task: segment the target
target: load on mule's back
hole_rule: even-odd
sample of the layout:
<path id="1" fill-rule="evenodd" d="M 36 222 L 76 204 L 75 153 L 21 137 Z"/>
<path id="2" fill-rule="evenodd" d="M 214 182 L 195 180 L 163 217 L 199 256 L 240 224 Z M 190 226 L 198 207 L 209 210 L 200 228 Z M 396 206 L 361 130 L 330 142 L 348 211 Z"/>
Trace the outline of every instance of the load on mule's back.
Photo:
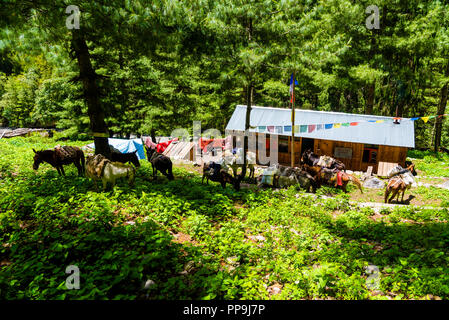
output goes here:
<path id="1" fill-rule="evenodd" d="M 402 193 L 401 203 L 405 202 L 404 201 L 404 195 L 406 190 L 411 188 L 411 187 L 415 181 L 413 175 L 416 175 L 416 172 L 414 168 L 414 164 L 409 163 L 411 164 L 405 169 L 398 165 L 391 169 L 388 173 L 389 180 L 385 192 L 384 199 L 385 203 L 391 203 L 395 196 L 397 196 L 396 202 L 400 201 L 399 200 L 399 195 L 401 191 Z M 389 199 L 389 193 L 392 193 L 392 195 Z"/>
<path id="2" fill-rule="evenodd" d="M 345 167 L 344 163 L 339 160 L 336 159 L 326 155 L 320 156 L 316 155 L 311 149 L 308 149 L 303 152 L 301 159 L 301 162 L 306 164 L 310 166 L 319 166 L 324 168 L 333 169 L 344 171 Z"/>
<path id="3" fill-rule="evenodd" d="M 96 180 L 101 180 L 103 184 L 103 190 L 106 190 L 108 181 L 112 184 L 112 188 L 113 188 L 117 179 L 124 177 L 128 179 L 129 186 L 133 184 L 135 179 L 135 168 L 131 165 L 124 164 L 120 162 L 113 162 L 108 159 L 100 154 L 94 155 L 94 156 L 90 155 L 87 157 L 86 168 L 86 176 L 90 178 L 94 181 L 95 186 L 96 190 L 97 188 Z"/>
<path id="4" fill-rule="evenodd" d="M 57 169 L 59 175 L 65 175 L 63 165 L 67 165 L 73 163 L 76 167 L 78 171 L 79 176 L 83 175 L 85 168 L 85 160 L 83 151 L 80 148 L 71 146 L 59 146 L 59 145 L 53 149 L 37 151 L 34 148 L 33 150 L 35 154 L 34 157 L 33 169 L 38 171 L 39 165 L 43 162 L 48 163 Z"/>
<path id="5" fill-rule="evenodd" d="M 231 183 L 238 192 L 240 189 L 240 184 L 239 179 L 233 176 L 227 172 L 227 170 L 222 168 L 222 165 L 221 165 L 212 161 L 208 163 L 204 163 L 203 170 L 202 183 L 204 182 L 204 178 L 206 178 L 206 184 L 210 180 L 215 182 L 219 182 L 224 189 L 227 183 Z"/>

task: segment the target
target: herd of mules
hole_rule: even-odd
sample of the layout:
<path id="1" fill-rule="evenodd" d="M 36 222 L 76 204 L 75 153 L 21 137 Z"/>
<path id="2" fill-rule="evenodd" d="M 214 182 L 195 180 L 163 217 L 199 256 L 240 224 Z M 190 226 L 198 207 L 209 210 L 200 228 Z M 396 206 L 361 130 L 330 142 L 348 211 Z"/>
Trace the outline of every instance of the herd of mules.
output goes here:
<path id="1" fill-rule="evenodd" d="M 45 162 L 55 167 L 60 175 L 65 175 L 63 165 L 74 164 L 78 171 L 79 176 L 85 175 L 93 180 L 97 189 L 96 181 L 102 181 L 104 191 L 109 183 L 114 186 L 117 179 L 126 178 L 131 186 L 134 182 L 136 170 L 140 165 L 136 152 L 124 153 L 112 151 L 109 159 L 100 154 L 84 156 L 83 152 L 80 148 L 71 146 L 58 146 L 53 149 L 37 151 L 33 149 L 35 154 L 34 159 L 33 169 L 38 170 L 40 163 Z M 363 194 L 362 183 L 353 175 L 345 172 L 345 165 L 339 160 L 325 156 L 318 156 L 309 149 L 302 154 L 300 167 L 292 167 L 276 165 L 272 168 L 272 187 L 283 187 L 291 185 L 298 185 L 307 190 L 313 192 L 323 185 L 340 188 L 347 193 L 346 185 L 350 182 L 354 183 Z M 237 169 L 242 167 L 241 161 L 242 154 L 230 154 L 226 154 L 221 163 L 212 162 L 203 164 L 203 171 L 202 184 L 205 178 L 207 185 L 209 180 L 219 182 L 224 189 L 227 183 L 232 185 L 236 190 L 240 189 L 241 176 L 237 175 Z M 392 170 L 385 192 L 385 202 L 391 202 L 396 195 L 399 200 L 399 195 L 402 191 L 402 203 L 405 191 L 413 184 L 413 175 L 416 175 L 413 164 L 409 163 L 406 169 L 398 166 Z M 153 174 L 153 179 L 157 179 L 157 172 L 160 172 L 170 180 L 173 180 L 172 165 L 170 158 L 145 145 L 148 161 L 152 164 Z M 254 179 L 254 172 L 255 154 L 248 151 L 247 155 L 250 178 Z M 258 187 L 263 184 L 260 176 Z M 232 169 L 233 175 L 229 174 L 229 169 Z"/>
<path id="2" fill-rule="evenodd" d="M 45 162 L 55 167 L 60 175 L 66 175 L 62 166 L 67 165 L 74 164 L 78 171 L 79 176 L 85 175 L 93 180 L 97 190 L 97 181 L 101 181 L 103 185 L 103 190 L 107 190 L 108 182 L 113 188 L 118 178 L 126 178 L 131 186 L 134 183 L 136 168 L 140 167 L 140 163 L 135 151 L 130 153 L 122 153 L 112 150 L 110 159 L 100 154 L 84 156 L 84 153 L 80 148 L 71 146 L 58 146 L 53 149 L 37 151 L 33 149 L 35 154 L 34 157 L 33 169 L 38 170 L 40 164 Z M 162 154 L 158 153 L 154 149 L 148 148 L 147 153 L 149 161 L 152 163 L 154 180 L 158 170 L 170 180 L 174 179 L 172 172 L 172 163 L 170 159 Z"/>

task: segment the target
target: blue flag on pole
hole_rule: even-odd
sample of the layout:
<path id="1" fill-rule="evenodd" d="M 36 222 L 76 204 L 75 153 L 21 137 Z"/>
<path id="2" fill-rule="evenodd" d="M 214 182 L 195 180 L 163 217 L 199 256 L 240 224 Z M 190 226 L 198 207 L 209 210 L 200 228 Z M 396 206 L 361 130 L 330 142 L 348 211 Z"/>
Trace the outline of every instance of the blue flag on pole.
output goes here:
<path id="1" fill-rule="evenodd" d="M 291 78 L 289 82 L 290 87 L 289 91 L 291 99 L 290 102 L 293 102 L 294 98 L 293 83 L 293 81 L 295 85 L 298 85 L 298 83 L 296 79 L 294 79 L 294 76 L 292 72 L 291 77 Z"/>

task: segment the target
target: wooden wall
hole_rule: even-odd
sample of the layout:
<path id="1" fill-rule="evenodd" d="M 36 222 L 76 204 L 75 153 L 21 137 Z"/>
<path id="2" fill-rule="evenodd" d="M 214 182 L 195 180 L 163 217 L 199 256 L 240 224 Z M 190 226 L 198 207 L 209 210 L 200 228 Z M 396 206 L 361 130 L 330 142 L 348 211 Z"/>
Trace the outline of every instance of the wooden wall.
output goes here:
<path id="1" fill-rule="evenodd" d="M 323 155 L 334 157 L 334 151 L 336 147 L 351 148 L 352 150 L 352 159 L 335 158 L 343 162 L 348 170 L 365 172 L 369 166 L 373 166 L 373 173 L 377 173 L 378 165 L 378 161 L 399 163 L 399 164 L 404 167 L 408 148 L 404 147 L 399 147 L 379 145 L 376 163 L 363 163 L 363 154 L 364 144 L 347 142 L 316 139 L 314 141 L 314 153 L 320 156 Z M 278 153 L 278 159 L 280 164 L 290 166 L 291 162 L 291 137 L 288 137 L 288 153 Z M 305 150 L 301 150 L 301 146 L 302 138 L 295 138 L 295 165 L 299 165 L 301 153 Z M 269 141 L 270 135 L 266 134 L 267 141 Z"/>

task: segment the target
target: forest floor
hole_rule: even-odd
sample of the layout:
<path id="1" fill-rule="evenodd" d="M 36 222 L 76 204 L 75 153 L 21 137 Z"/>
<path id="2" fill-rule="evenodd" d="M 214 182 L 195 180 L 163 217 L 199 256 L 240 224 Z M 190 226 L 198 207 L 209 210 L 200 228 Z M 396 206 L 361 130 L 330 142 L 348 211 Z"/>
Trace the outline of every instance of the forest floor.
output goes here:
<path id="1" fill-rule="evenodd" d="M 58 143 L 52 138 L 32 137 L 0 139 L 0 299 L 449 299 L 449 211 L 446 205 L 449 200 L 445 189 L 420 186 L 406 193 L 416 197 L 410 201 L 414 206 L 400 205 L 383 207 L 376 210 L 365 205 L 382 198 L 380 190 L 367 192 L 367 198 L 355 198 L 361 193 L 352 185 L 348 194 L 334 188 L 322 187 L 314 195 L 292 187 L 285 189 L 257 189 L 252 183 L 238 192 L 231 187 L 224 189 L 217 183 L 202 184 L 199 167 L 174 166 L 175 181 L 169 181 L 160 174 L 156 180 L 151 179 L 151 164 L 142 160 L 133 187 L 120 180 L 112 191 L 96 192 L 92 182 L 84 177 L 78 177 L 74 166 L 66 166 L 66 177 L 58 176 L 57 171 L 44 163 L 36 173 L 32 169 L 33 149 L 53 148 Z M 422 177 L 445 176 L 447 159 L 426 155 L 416 163 Z M 71 265 L 79 268 L 81 275 L 80 290 L 68 290 L 66 286 L 66 268 Z M 66 144 L 82 146 L 88 142 L 77 141 Z"/>

